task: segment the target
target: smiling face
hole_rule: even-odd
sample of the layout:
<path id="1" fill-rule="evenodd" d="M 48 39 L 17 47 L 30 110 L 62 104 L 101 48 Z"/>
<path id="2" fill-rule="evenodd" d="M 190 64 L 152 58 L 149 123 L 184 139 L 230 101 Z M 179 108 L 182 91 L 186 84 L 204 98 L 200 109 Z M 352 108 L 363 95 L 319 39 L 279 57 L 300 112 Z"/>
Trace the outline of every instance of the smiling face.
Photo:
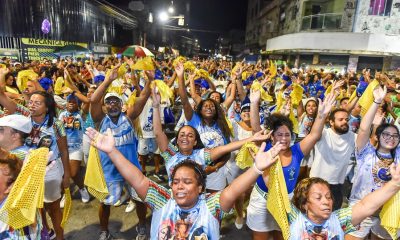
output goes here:
<path id="1" fill-rule="evenodd" d="M 213 102 L 211 101 L 206 101 L 202 104 L 201 111 L 201 116 L 205 119 L 213 119 L 215 117 L 216 113 L 216 108 Z"/>
<path id="2" fill-rule="evenodd" d="M 107 114 L 111 117 L 118 117 L 120 114 L 122 110 L 122 104 L 121 100 L 117 97 L 111 96 L 113 97 L 109 97 L 106 99 L 104 101 L 106 108 Z"/>
<path id="3" fill-rule="evenodd" d="M 337 134 L 345 134 L 348 132 L 349 128 L 349 123 L 348 125 L 349 118 L 349 114 L 345 111 L 339 111 L 334 114 L 334 118 L 333 122 L 331 119 L 330 122 L 331 126 Z"/>
<path id="4" fill-rule="evenodd" d="M 180 208 L 185 209 L 189 209 L 195 206 L 198 200 L 199 195 L 202 191 L 202 187 L 198 181 L 194 170 L 185 166 L 183 166 L 176 170 L 175 174 L 173 177 L 171 185 L 173 197 Z"/>
<path id="5" fill-rule="evenodd" d="M 192 152 L 197 143 L 196 137 L 196 133 L 194 129 L 192 127 L 188 126 L 184 126 L 179 130 L 177 138 L 177 145 L 179 149 L 180 152 Z"/>
<path id="6" fill-rule="evenodd" d="M 221 96 L 218 92 L 214 92 L 210 95 L 210 99 L 211 99 L 215 100 L 219 105 L 221 102 Z"/>
<path id="7" fill-rule="evenodd" d="M 33 94 L 30 99 L 28 103 L 28 107 L 31 113 L 32 118 L 33 117 L 36 117 L 44 115 L 47 113 L 47 107 L 45 103 L 45 97 L 41 95 L 37 94 Z"/>
<path id="8" fill-rule="evenodd" d="M 396 148 L 399 143 L 400 136 L 399 135 L 398 131 L 392 126 L 388 126 L 390 127 L 385 128 L 379 137 L 379 145 L 380 149 L 391 150 L 395 148 Z"/>
<path id="9" fill-rule="evenodd" d="M 309 116 L 314 116 L 317 110 L 317 106 L 315 101 L 310 100 L 310 101 L 307 102 L 306 107 L 306 114 Z"/>
<path id="10" fill-rule="evenodd" d="M 333 201 L 329 187 L 325 184 L 319 183 L 311 185 L 308 196 L 307 201 L 304 206 L 308 218 L 314 222 L 317 223 L 323 222 L 329 218 L 332 212 L 333 205 Z"/>

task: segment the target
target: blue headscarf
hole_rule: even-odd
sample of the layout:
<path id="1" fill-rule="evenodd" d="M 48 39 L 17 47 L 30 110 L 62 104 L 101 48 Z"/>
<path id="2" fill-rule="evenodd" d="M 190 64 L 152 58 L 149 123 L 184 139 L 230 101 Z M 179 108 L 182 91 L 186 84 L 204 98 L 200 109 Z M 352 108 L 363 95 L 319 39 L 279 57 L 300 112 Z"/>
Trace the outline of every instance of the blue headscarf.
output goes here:
<path id="1" fill-rule="evenodd" d="M 42 78 L 39 81 L 39 83 L 44 90 L 47 91 L 48 91 L 49 87 L 52 85 L 53 81 L 50 79 L 46 77 Z"/>

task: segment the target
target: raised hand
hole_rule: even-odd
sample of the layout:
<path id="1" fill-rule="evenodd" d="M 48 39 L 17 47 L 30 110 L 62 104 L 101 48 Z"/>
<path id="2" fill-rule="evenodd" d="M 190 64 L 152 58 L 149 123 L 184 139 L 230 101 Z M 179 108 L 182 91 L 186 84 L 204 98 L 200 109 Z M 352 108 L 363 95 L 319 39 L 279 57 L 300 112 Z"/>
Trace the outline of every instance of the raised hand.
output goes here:
<path id="1" fill-rule="evenodd" d="M 86 131 L 87 136 L 89 137 L 91 141 L 91 145 L 104 152 L 108 154 L 112 152 L 115 148 L 115 142 L 111 129 L 108 128 L 106 132 L 106 136 L 100 133 L 96 130 L 90 127 L 89 126 Z"/>
<path id="2" fill-rule="evenodd" d="M 109 79 L 111 80 L 115 80 L 118 76 L 118 70 L 121 65 L 122 64 L 117 64 L 111 71 L 110 76 L 109 74 Z"/>
<path id="3" fill-rule="evenodd" d="M 253 103 L 259 103 L 260 101 L 261 95 L 260 90 L 251 90 L 250 95 L 250 102 Z"/>
<path id="4" fill-rule="evenodd" d="M 155 71 L 153 70 L 149 70 L 145 71 L 145 73 L 149 81 L 153 81 L 155 76 Z"/>
<path id="5" fill-rule="evenodd" d="M 152 90 L 151 95 L 153 102 L 153 107 L 158 107 L 161 101 L 161 98 L 159 93 L 158 92 L 157 86 L 156 88 L 155 86 Z"/>
<path id="6" fill-rule="evenodd" d="M 176 67 L 175 66 L 175 71 L 178 77 L 181 78 L 183 77 L 184 72 L 184 68 L 182 63 L 178 63 Z"/>
<path id="7" fill-rule="evenodd" d="M 269 131 L 269 132 L 266 130 L 262 130 L 256 133 L 251 137 L 251 141 L 254 142 L 260 141 L 264 141 L 268 139 L 270 139 L 272 132 L 273 131 Z"/>
<path id="8" fill-rule="evenodd" d="M 385 85 L 382 89 L 382 87 L 379 86 L 377 87 L 373 90 L 374 101 L 378 103 L 382 103 L 387 92 L 387 89 Z"/>
<path id="9" fill-rule="evenodd" d="M 345 82 L 344 80 L 340 80 L 338 81 L 334 81 L 332 85 L 332 92 L 336 92 Z"/>
<path id="10" fill-rule="evenodd" d="M 332 108 L 336 103 L 336 101 L 337 93 L 333 93 L 328 94 L 325 98 L 323 102 L 319 99 L 318 113 L 320 117 L 325 117 L 330 112 Z"/>
<path id="11" fill-rule="evenodd" d="M 280 143 L 275 144 L 272 148 L 265 152 L 264 150 L 267 143 L 263 142 L 258 152 L 255 157 L 255 164 L 258 169 L 263 171 L 264 170 L 271 166 L 277 159 L 276 157 L 279 153 L 284 147 L 284 145 Z"/>

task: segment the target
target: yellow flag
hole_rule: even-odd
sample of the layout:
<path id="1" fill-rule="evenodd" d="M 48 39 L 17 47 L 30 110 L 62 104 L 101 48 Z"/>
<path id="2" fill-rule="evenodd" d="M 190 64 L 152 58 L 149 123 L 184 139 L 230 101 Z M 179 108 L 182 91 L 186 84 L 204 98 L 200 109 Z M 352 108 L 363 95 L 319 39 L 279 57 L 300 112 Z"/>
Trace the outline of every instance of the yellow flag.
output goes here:
<path id="1" fill-rule="evenodd" d="M 65 188 L 64 190 L 65 204 L 64 202 L 63 216 L 61 224 L 61 227 L 64 228 L 67 221 L 68 221 L 70 214 L 70 213 L 72 206 L 72 200 L 69 188 Z"/>
<path id="2" fill-rule="evenodd" d="M 394 240 L 397 239 L 397 232 L 400 231 L 400 192 L 399 192 L 394 196 L 389 200 L 389 201 L 385 203 L 380 213 L 381 223 L 381 224 L 387 231 Z"/>
<path id="3" fill-rule="evenodd" d="M 200 78 L 209 79 L 210 77 L 209 78 L 209 74 L 206 70 L 202 69 L 196 69 L 195 71 L 196 75 L 195 73 L 195 78 L 194 78 L 195 80 Z"/>
<path id="4" fill-rule="evenodd" d="M 184 69 L 187 70 L 194 71 L 196 68 L 192 61 L 188 61 L 184 63 Z"/>
<path id="5" fill-rule="evenodd" d="M 290 228 L 287 215 L 291 211 L 285 179 L 283 173 L 282 166 L 279 158 L 270 168 L 269 171 L 268 192 L 267 209 L 272 215 L 278 224 L 281 229 L 284 239 L 288 240 L 290 236 Z"/>
<path id="6" fill-rule="evenodd" d="M 260 91 L 261 99 L 268 102 L 272 102 L 273 100 L 272 96 L 269 95 L 264 89 L 261 85 L 261 83 L 257 81 L 253 81 L 252 86 L 251 84 L 251 89 L 254 90 L 258 90 Z"/>
<path id="7" fill-rule="evenodd" d="M 304 90 L 299 84 L 295 83 L 293 83 L 292 86 L 293 89 L 290 94 L 291 99 L 293 107 L 294 106 L 298 106 L 300 102 L 302 99 L 303 94 Z"/>
<path id="8" fill-rule="evenodd" d="M 176 67 L 179 63 L 181 63 L 183 64 L 187 61 L 186 58 L 182 56 L 179 56 L 175 59 L 174 60 L 172 64 L 175 69 Z"/>
<path id="9" fill-rule="evenodd" d="M 272 60 L 270 60 L 269 63 L 269 69 L 270 77 L 272 78 L 276 76 L 277 74 L 277 68 L 275 64 L 274 64 Z"/>
<path id="10" fill-rule="evenodd" d="M 48 158 L 49 148 L 40 148 L 30 152 L 26 161 L 25 161 L 20 173 L 18 176 L 4 205 L 0 210 L 0 220 L 15 229 L 20 229 L 26 226 L 28 226 L 34 223 L 36 219 L 37 209 L 39 208 L 43 208 L 44 196 L 44 179 L 46 171 L 46 166 L 48 162 Z"/>
<path id="11" fill-rule="evenodd" d="M 256 153 L 258 152 L 258 147 L 252 142 L 247 142 L 241 147 L 236 157 L 236 163 L 239 168 L 244 169 L 252 166 L 253 162 L 253 158 L 252 157 L 251 152 Z"/>
<path id="12" fill-rule="evenodd" d="M 379 83 L 375 78 L 368 86 L 360 98 L 358 102 L 361 107 L 361 116 L 364 116 L 372 104 L 374 99 L 373 95 L 373 91 L 379 84 Z"/>
<path id="13" fill-rule="evenodd" d="M 87 187 L 89 192 L 96 198 L 101 201 L 103 201 L 107 196 L 109 194 L 107 186 L 105 180 L 104 175 L 100 161 L 98 150 L 95 147 L 91 146 L 90 148 L 89 157 L 87 165 L 87 169 L 85 177 L 84 183 Z"/>

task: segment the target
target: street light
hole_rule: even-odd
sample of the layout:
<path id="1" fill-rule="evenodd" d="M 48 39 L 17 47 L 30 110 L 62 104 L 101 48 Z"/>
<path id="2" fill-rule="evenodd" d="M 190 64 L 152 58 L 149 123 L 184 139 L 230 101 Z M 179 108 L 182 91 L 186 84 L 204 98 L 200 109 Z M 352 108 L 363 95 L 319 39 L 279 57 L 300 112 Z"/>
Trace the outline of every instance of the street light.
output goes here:
<path id="1" fill-rule="evenodd" d="M 170 14 L 173 14 L 175 10 L 173 6 L 173 1 L 171 1 L 171 5 L 169 6 L 168 11 Z"/>
<path id="2" fill-rule="evenodd" d="M 168 20 L 169 18 L 169 16 L 167 12 L 161 12 L 159 15 L 159 17 L 160 21 L 164 22 Z"/>

